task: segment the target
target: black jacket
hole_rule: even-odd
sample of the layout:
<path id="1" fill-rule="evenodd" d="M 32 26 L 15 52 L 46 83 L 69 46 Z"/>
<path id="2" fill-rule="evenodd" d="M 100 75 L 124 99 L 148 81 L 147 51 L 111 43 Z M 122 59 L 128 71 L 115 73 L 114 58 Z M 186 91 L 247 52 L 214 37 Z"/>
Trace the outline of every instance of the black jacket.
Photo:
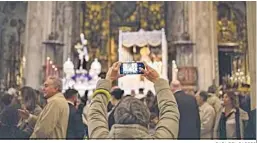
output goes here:
<path id="1" fill-rule="evenodd" d="M 188 95 L 183 91 L 179 91 L 175 93 L 174 94 L 178 105 L 179 113 L 180 111 L 179 130 L 178 139 L 200 139 L 200 120 L 199 109 L 196 100 L 193 96 L 189 95 Z"/>
<path id="2" fill-rule="evenodd" d="M 256 140 L 256 108 L 250 112 L 249 117 L 250 117 L 245 131 L 245 139 L 250 140 Z"/>
<path id="3" fill-rule="evenodd" d="M 84 125 L 82 120 L 82 116 L 72 104 L 69 103 L 68 102 L 70 111 L 69 116 L 68 125 L 66 138 L 69 139 L 83 139 L 84 137 L 84 133 L 85 125 Z"/>

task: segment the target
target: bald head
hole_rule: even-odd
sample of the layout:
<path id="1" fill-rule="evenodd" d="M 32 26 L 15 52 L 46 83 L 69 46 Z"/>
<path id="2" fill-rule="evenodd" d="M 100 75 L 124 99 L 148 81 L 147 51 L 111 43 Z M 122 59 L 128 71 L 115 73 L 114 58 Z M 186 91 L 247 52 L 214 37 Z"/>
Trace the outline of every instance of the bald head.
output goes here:
<path id="1" fill-rule="evenodd" d="M 179 91 L 177 90 L 182 90 L 182 87 L 180 81 L 176 80 L 173 80 L 170 84 L 172 92 Z"/>

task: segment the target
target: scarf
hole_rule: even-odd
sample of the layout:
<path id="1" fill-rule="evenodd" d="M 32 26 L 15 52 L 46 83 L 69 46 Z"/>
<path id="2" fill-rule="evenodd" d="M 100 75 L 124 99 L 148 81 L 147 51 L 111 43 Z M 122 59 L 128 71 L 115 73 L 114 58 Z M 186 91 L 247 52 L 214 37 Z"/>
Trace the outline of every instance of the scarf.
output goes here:
<path id="1" fill-rule="evenodd" d="M 227 139 L 226 130 L 226 123 L 228 118 L 232 115 L 233 115 L 234 112 L 229 113 L 228 116 L 225 116 L 225 115 L 224 111 L 221 116 L 221 118 L 219 124 L 219 139 L 225 139 L 223 140 Z M 236 139 L 241 139 L 240 126 L 239 116 L 240 116 L 239 112 L 239 108 L 236 108 L 235 116 L 236 126 Z"/>

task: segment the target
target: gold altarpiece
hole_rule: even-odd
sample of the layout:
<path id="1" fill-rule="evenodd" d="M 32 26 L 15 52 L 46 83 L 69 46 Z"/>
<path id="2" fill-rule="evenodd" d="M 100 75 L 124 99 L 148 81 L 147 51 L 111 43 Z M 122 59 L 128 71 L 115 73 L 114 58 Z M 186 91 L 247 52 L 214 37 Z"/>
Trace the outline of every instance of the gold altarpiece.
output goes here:
<path id="1" fill-rule="evenodd" d="M 220 77 L 220 83 L 224 82 L 232 86 L 236 83 L 245 83 L 250 84 L 249 69 L 248 64 L 249 66 L 249 58 L 247 52 L 248 49 L 247 44 L 247 35 L 246 12 L 246 7 L 245 2 L 234 3 L 228 2 L 217 2 L 218 15 L 217 32 L 218 41 L 219 55 L 224 54 L 224 57 L 229 57 L 228 59 L 230 64 L 226 66 L 229 66 L 230 71 L 229 76 L 225 76 L 222 68 L 220 64 L 220 68 L 220 73 L 218 73 L 224 77 Z M 219 63 L 219 64 L 226 62 L 222 57 Z"/>
<path id="2" fill-rule="evenodd" d="M 139 29 L 150 30 L 160 30 L 161 28 L 165 28 L 165 2 L 150 2 L 146 1 L 128 2 L 123 1 L 121 2 L 92 2 L 88 1 L 82 3 L 82 8 L 80 16 L 81 30 L 85 35 L 85 37 L 88 41 L 89 54 L 91 61 L 96 57 L 99 59 L 102 65 L 102 71 L 105 72 L 107 71 L 108 67 L 110 67 L 112 63 L 118 60 L 118 38 L 119 30 L 126 31 L 138 31 Z"/>

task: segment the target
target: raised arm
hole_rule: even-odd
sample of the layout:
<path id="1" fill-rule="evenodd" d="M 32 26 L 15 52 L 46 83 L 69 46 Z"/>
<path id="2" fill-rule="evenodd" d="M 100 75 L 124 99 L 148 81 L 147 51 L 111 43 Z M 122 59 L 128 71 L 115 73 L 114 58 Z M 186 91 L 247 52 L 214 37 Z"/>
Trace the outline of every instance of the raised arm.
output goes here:
<path id="1" fill-rule="evenodd" d="M 108 71 L 105 80 L 102 80 L 98 81 L 96 88 L 96 90 L 94 93 L 92 101 L 90 105 L 89 110 L 87 116 L 88 122 L 88 126 L 89 138 L 107 138 L 107 137 L 109 133 L 108 123 L 107 112 L 107 105 L 110 98 L 110 94 L 109 92 L 111 88 L 111 84 L 112 82 L 120 77 L 119 72 L 120 63 L 118 62 L 117 62 L 113 64 L 113 65 Z"/>
<path id="2" fill-rule="evenodd" d="M 95 138 L 93 139 L 100 138 L 105 138 L 108 136 L 109 132 L 107 116 L 107 106 L 110 96 L 109 91 L 111 87 L 111 82 L 112 81 L 104 79 L 106 80 L 99 80 L 97 84 L 97 88 L 95 92 L 94 93 L 92 101 L 89 107 L 88 113 L 87 115 L 88 123 L 87 121 L 89 136 L 89 138 Z"/>

